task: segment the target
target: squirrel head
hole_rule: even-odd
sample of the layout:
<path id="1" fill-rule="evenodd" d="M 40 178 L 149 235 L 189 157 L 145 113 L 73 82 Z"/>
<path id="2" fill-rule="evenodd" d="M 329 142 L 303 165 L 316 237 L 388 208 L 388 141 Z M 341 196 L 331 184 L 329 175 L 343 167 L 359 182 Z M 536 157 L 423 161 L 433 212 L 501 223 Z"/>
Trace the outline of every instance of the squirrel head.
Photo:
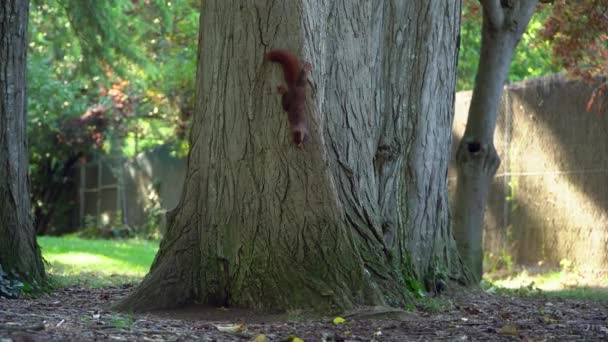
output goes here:
<path id="1" fill-rule="evenodd" d="M 302 148 L 304 144 L 308 141 L 308 136 L 307 131 L 303 128 L 294 128 L 292 132 L 292 141 L 297 147 Z"/>

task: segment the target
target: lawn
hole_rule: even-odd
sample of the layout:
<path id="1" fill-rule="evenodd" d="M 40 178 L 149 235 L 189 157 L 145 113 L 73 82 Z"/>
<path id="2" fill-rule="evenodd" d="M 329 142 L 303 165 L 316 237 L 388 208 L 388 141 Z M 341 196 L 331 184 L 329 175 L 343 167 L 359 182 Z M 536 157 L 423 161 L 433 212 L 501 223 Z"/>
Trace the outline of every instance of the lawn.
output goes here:
<path id="1" fill-rule="evenodd" d="M 132 240 L 107 240 L 85 239 L 74 237 L 38 237 L 38 242 L 41 247 L 43 257 L 48 263 L 46 269 L 52 280 L 62 286 L 81 285 L 91 287 L 99 287 L 126 283 L 139 282 L 148 271 L 158 249 L 158 241 Z"/>
<path id="2" fill-rule="evenodd" d="M 489 292 L 497 291 L 515 295 L 526 296 L 554 297 L 563 299 L 586 300 L 608 302 L 608 277 L 605 272 L 600 272 L 582 271 L 568 267 L 564 267 L 561 269 L 546 269 L 530 267 L 530 268 L 517 267 L 516 271 L 511 272 L 504 274 L 486 274 L 485 281 L 482 287 L 487 288 L 495 288 Z"/>
<path id="3" fill-rule="evenodd" d="M 135 239 L 125 240 L 112 240 L 84 239 L 71 236 L 65 237 L 39 237 L 38 241 L 41 247 L 44 259 L 48 262 L 47 271 L 51 276 L 52 280 L 60 286 L 68 286 L 79 285 L 93 288 L 128 283 L 135 283 L 140 281 L 148 271 L 158 249 L 158 241 L 151 241 Z M 568 270 L 562 270 L 557 272 L 540 272 L 532 274 L 525 271 L 499 276 L 491 276 L 487 278 L 491 283 L 491 287 L 502 289 L 511 294 L 568 298 L 582 300 L 608 301 L 608 277 L 595 278 L 590 284 L 591 277 Z"/>

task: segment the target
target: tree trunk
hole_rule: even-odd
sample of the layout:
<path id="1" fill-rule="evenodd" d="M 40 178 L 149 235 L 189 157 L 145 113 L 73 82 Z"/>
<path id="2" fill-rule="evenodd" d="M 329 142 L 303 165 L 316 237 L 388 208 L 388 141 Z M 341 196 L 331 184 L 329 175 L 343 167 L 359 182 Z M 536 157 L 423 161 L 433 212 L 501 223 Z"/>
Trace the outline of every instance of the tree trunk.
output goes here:
<path id="1" fill-rule="evenodd" d="M 537 0 L 482 0 L 483 18 L 481 54 L 465 132 L 458 148 L 456 158 L 458 170 L 458 178 L 454 201 L 454 232 L 460 254 L 465 264 L 478 282 L 481 278 L 483 257 L 482 244 L 483 222 L 490 183 L 500 163 L 493 141 L 500 100 L 513 53 L 532 16 Z"/>
<path id="2" fill-rule="evenodd" d="M 447 170 L 455 88 L 456 43 L 459 30 L 460 1 L 325 1 L 239 2 L 218 0 L 204 2 L 201 18 L 196 109 L 191 130 L 188 170 L 180 204 L 168 216 L 168 230 L 151 270 L 139 287 L 117 307 L 137 310 L 170 307 L 191 302 L 254 308 L 338 310 L 360 305 L 402 306 L 411 301 L 411 290 L 432 289 L 438 281 L 465 280 L 450 229 L 447 196 Z M 290 48 L 313 65 L 306 110 L 311 138 L 302 151 L 291 145 L 286 114 L 282 111 L 281 99 L 274 89 L 284 81 L 279 66 L 262 60 L 271 48 Z"/>
<path id="3" fill-rule="evenodd" d="M 0 264 L 5 271 L 13 271 L 25 281 L 44 279 L 44 268 L 32 224 L 29 191 L 28 164 L 28 152 L 26 134 L 26 71 L 27 30 L 29 2 L 25 0 L 4 0 L 0 5 Z"/>

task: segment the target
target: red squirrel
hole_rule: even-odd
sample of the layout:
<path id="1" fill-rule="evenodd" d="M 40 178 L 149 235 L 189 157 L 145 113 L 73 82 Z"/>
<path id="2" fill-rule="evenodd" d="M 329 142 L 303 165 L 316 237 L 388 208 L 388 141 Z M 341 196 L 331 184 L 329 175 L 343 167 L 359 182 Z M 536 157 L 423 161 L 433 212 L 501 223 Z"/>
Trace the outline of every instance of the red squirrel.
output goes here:
<path id="1" fill-rule="evenodd" d="M 298 148 L 302 148 L 304 143 L 308 141 L 308 131 L 305 113 L 307 74 L 311 69 L 310 63 L 301 63 L 297 56 L 287 50 L 281 49 L 275 49 L 266 54 L 266 59 L 272 62 L 278 63 L 282 65 L 285 81 L 288 87 L 278 86 L 277 90 L 282 96 L 282 107 L 287 113 L 292 136 L 292 141 Z"/>

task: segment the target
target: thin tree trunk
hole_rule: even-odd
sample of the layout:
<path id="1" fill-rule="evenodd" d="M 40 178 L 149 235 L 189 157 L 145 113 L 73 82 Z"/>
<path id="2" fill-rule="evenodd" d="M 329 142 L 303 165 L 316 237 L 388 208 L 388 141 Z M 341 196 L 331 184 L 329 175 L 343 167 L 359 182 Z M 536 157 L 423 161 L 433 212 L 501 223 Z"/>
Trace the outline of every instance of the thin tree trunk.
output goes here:
<path id="1" fill-rule="evenodd" d="M 425 285 L 432 290 L 438 281 L 464 278 L 450 229 L 447 200 L 447 171 L 455 86 L 456 43 L 459 27 L 460 1 L 326 1 L 239 2 L 204 1 L 201 20 L 196 109 L 190 138 L 191 148 L 183 194 L 179 206 L 168 215 L 168 230 L 151 270 L 140 286 L 118 308 L 140 310 L 175 306 L 195 301 L 209 304 L 258 308 L 310 308 L 333 311 L 359 305 L 402 306 L 411 301 L 411 291 Z M 273 48 L 290 48 L 313 65 L 306 111 L 311 139 L 302 151 L 290 143 L 286 115 L 282 110 L 279 96 L 274 90 L 283 79 L 279 66 L 263 62 L 264 53 Z"/>
<path id="2" fill-rule="evenodd" d="M 483 256 L 482 244 L 483 222 L 490 183 L 500 163 L 493 141 L 500 100 L 514 50 L 528 24 L 538 0 L 482 0 L 483 18 L 481 54 L 465 132 L 457 150 L 458 179 L 454 200 L 454 232 L 460 254 L 465 264 L 471 271 L 476 281 L 481 280 Z"/>
<path id="3" fill-rule="evenodd" d="M 76 152 L 70 156 L 66 161 L 61 164 L 61 169 L 58 164 L 52 167 L 49 159 L 45 164 L 46 166 L 40 171 L 40 175 L 45 175 L 44 180 L 40 182 L 40 186 L 38 188 L 34 186 L 31 190 L 33 202 L 40 201 L 41 205 L 34 206 L 34 230 L 38 236 L 45 235 L 52 224 L 57 222 L 57 216 L 58 209 L 66 208 L 66 201 L 60 201 L 74 191 L 74 186 L 72 182 L 76 174 L 76 166 L 82 156 L 82 152 Z"/>
<path id="4" fill-rule="evenodd" d="M 44 279 L 44 269 L 39 249 L 35 239 L 35 234 L 32 224 L 29 191 L 28 164 L 28 152 L 26 134 L 26 70 L 27 30 L 29 2 L 25 0 L 3 0 L 0 4 L 0 264 L 5 271 L 13 271 L 25 281 Z"/>

